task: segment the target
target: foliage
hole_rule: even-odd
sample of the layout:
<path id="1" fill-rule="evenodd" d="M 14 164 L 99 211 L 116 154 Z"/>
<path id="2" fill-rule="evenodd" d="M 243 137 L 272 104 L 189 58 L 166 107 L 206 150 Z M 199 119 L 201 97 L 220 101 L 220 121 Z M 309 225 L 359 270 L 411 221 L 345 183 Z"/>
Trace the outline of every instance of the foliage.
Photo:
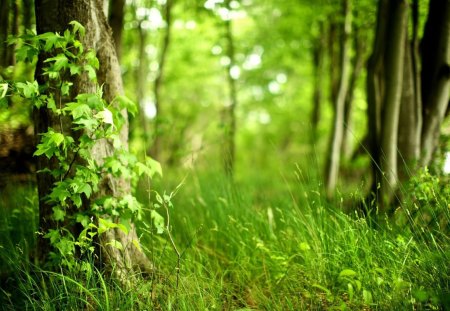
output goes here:
<path id="1" fill-rule="evenodd" d="M 126 121 L 121 111 L 125 109 L 136 114 L 136 106 L 124 96 L 117 97 L 109 104 L 102 97 L 102 87 L 97 85 L 96 93 L 75 93 L 74 78 L 86 76 L 90 81 L 95 81 L 99 63 L 93 50 L 85 51 L 80 39 L 85 33 L 84 27 L 73 20 L 71 30 L 66 30 L 63 35 L 56 33 L 45 33 L 37 36 L 31 32 L 9 41 L 18 45 L 16 53 L 18 62 L 32 62 L 41 53 L 47 53 L 44 62 L 43 76 L 47 77 L 43 82 L 31 81 L 2 84 L 2 99 L 6 98 L 7 87 L 11 94 L 18 95 L 30 102 L 34 109 L 47 109 L 59 120 L 60 128 L 48 128 L 47 132 L 40 134 L 41 138 L 34 155 L 44 157 L 57 163 L 54 167 L 45 168 L 37 174 L 51 174 L 55 181 L 51 191 L 44 200 L 53 207 L 52 219 L 57 223 L 57 227 L 38 233 L 49 239 L 54 250 L 51 254 L 53 263 L 72 268 L 76 265 L 75 257 L 78 252 L 82 256 L 91 256 L 95 250 L 94 238 L 108 230 L 117 228 L 127 234 L 132 220 L 142 218 L 142 206 L 131 193 L 124 193 L 119 197 L 115 197 L 108 193 L 99 193 L 100 185 L 104 178 L 119 178 L 136 183 L 139 177 L 145 175 L 151 178 L 157 173 L 162 174 L 159 163 L 149 158 L 143 163 L 138 161 L 134 155 L 127 151 L 127 147 L 120 142 L 120 130 Z M 108 140 L 114 147 L 114 153 L 96 161 L 93 148 L 99 140 Z M 80 224 L 83 228 L 80 234 L 74 234 L 70 229 L 73 224 Z M 118 248 L 124 247 L 117 241 L 110 241 L 112 245 Z M 63 126 L 69 122 L 72 127 L 69 131 Z"/>

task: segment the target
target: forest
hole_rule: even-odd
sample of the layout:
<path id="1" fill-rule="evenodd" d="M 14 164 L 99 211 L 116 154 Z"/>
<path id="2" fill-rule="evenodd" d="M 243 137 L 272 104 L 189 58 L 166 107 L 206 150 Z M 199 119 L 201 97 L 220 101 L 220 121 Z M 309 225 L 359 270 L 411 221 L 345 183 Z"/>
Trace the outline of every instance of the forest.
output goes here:
<path id="1" fill-rule="evenodd" d="M 0 0 L 0 307 L 5 310 L 450 310 L 450 0 Z"/>

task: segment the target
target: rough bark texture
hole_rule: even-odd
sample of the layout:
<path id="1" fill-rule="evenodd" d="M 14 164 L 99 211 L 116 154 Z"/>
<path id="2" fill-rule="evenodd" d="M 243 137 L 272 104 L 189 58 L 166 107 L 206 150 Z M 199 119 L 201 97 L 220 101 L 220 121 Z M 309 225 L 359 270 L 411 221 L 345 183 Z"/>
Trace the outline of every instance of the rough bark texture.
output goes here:
<path id="1" fill-rule="evenodd" d="M 449 99 L 450 77 L 450 0 L 430 0 L 429 11 L 422 44 L 422 91 L 423 113 L 423 128 L 421 140 L 423 153 L 421 160 L 421 165 L 428 165 L 436 148 L 440 130 L 440 126 L 447 110 Z"/>
<path id="2" fill-rule="evenodd" d="M 231 177 L 233 174 L 235 158 L 235 143 L 236 121 L 235 112 L 237 104 L 237 96 L 236 81 L 230 72 L 235 64 L 235 51 L 231 18 L 225 21 L 226 33 L 227 55 L 230 60 L 229 64 L 226 68 L 227 70 L 227 74 L 229 93 L 229 102 L 225 108 L 224 119 L 225 136 L 223 156 L 225 173 Z M 226 0 L 226 7 L 231 11 L 230 0 Z"/>
<path id="3" fill-rule="evenodd" d="M 63 32 L 71 20 L 77 20 L 86 27 L 86 36 L 82 39 L 85 49 L 92 49 L 96 51 L 100 64 L 100 68 L 97 74 L 99 84 L 103 85 L 104 97 L 109 102 L 116 96 L 123 92 L 121 74 L 112 39 L 111 32 L 106 20 L 101 1 L 97 0 L 77 0 L 73 1 L 53 0 L 37 0 L 35 5 L 37 33 L 50 32 Z M 133 240 L 138 240 L 134 225 L 127 236 L 120 230 L 111 230 L 100 236 L 100 243 L 99 252 L 101 264 L 112 269 L 121 280 L 131 276 L 131 273 L 137 271 L 137 267 L 141 270 L 147 270 L 151 268 L 151 264 L 143 253 L 133 245 Z M 55 225 L 51 217 L 52 209 L 43 199 L 50 189 L 54 181 L 50 175 L 45 173 L 40 173 L 37 177 L 38 181 L 40 221 L 40 230 L 45 231 Z M 65 122 L 67 128 L 60 129 L 59 120 L 46 109 L 34 110 L 35 134 L 46 132 L 50 126 L 58 130 L 70 131 L 70 121 Z M 100 195 L 108 194 L 118 197 L 129 191 L 129 183 L 122 179 L 117 179 L 110 177 L 105 177 L 100 186 Z M 97 142 L 92 151 L 93 156 L 97 162 L 101 163 L 105 157 L 113 154 L 113 147 L 111 142 L 104 140 Z M 74 80 L 74 93 L 90 93 L 95 91 L 96 86 L 85 77 Z M 44 157 L 38 157 L 37 169 L 42 169 L 46 167 L 52 168 L 55 164 L 53 159 L 49 161 Z M 40 239 L 38 243 L 39 252 L 42 258 L 48 253 L 49 247 L 47 239 Z M 124 247 L 124 252 L 115 248 L 106 244 L 113 239 L 121 242 Z M 127 145 L 128 133 L 128 123 L 121 130 L 121 139 L 123 144 Z M 42 81 L 43 77 L 41 75 L 43 56 L 41 56 L 38 62 L 36 74 L 37 79 Z M 126 111 L 122 112 L 126 117 Z"/>
<path id="4" fill-rule="evenodd" d="M 345 99 L 347 95 L 348 87 L 349 65 L 349 57 L 350 43 L 349 39 L 351 31 L 351 0 L 344 0 L 343 3 L 344 29 L 341 40 L 342 50 L 340 63 L 341 73 L 337 97 L 335 100 L 335 106 L 332 137 L 327 161 L 326 176 L 326 189 L 328 197 L 331 197 L 334 193 L 338 178 L 341 152 L 342 141 L 344 130 L 344 113 Z"/>

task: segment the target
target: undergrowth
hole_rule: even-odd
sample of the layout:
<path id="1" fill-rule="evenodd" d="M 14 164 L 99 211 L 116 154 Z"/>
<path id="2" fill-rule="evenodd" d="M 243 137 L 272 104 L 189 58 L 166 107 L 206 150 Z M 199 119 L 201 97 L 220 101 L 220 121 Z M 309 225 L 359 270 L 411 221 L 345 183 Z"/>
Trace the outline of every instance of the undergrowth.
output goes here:
<path id="1" fill-rule="evenodd" d="M 241 180 L 233 185 L 218 174 L 190 174 L 171 201 L 174 208 L 170 208 L 171 234 L 180 253 L 179 283 L 177 287 L 178 257 L 167 234 L 156 235 L 145 225 L 150 223 L 150 215 L 140 223 L 142 244 L 155 265 L 156 272 L 128 288 L 106 277 L 93 266 L 77 273 L 43 271 L 34 266 L 31 258 L 36 228 L 36 195 L 33 185 L 3 189 L 0 201 L 2 281 L 1 286 L 1 306 L 6 310 L 24 309 L 37 310 L 249 310 L 347 310 L 437 310 L 450 308 L 450 244 L 445 219 L 449 219 L 449 200 L 447 188 L 426 174 L 408 189 L 413 194 L 389 221 L 379 214 L 376 224 L 354 214 L 346 214 L 340 211 L 340 200 L 332 207 L 321 195 L 318 184 L 297 172 L 298 181 L 288 185 L 282 178 L 259 181 L 257 188 L 251 180 Z M 155 188 L 176 188 L 177 184 L 166 183 Z M 142 188 L 141 197 L 148 198 L 147 188 Z M 439 214 L 426 212 L 431 207 Z"/>

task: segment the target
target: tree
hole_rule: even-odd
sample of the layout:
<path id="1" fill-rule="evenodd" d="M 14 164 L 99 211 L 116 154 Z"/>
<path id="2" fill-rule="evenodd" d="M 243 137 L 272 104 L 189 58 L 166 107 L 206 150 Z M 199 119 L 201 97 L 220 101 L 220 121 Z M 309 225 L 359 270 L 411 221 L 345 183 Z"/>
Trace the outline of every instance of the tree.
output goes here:
<path id="1" fill-rule="evenodd" d="M 337 95 L 335 99 L 333 127 L 331 142 L 326 167 L 326 179 L 325 177 L 327 195 L 331 197 L 334 192 L 337 182 L 341 156 L 341 149 L 344 132 L 344 124 L 345 100 L 347 96 L 348 87 L 349 63 L 349 42 L 351 30 L 351 0 L 345 0 L 342 2 L 343 8 L 344 23 L 341 42 L 342 45 L 341 50 L 340 69 L 341 75 L 339 81 L 339 86 Z"/>
<path id="2" fill-rule="evenodd" d="M 418 162 L 423 166 L 430 164 L 434 152 L 437 147 L 440 128 L 448 106 L 449 96 L 450 66 L 450 2 L 431 0 L 422 43 L 422 53 L 419 59 L 418 14 L 418 1 L 413 1 L 412 10 L 412 39 L 408 35 L 408 26 L 409 4 L 406 0 L 388 1 L 379 1 L 376 36 L 373 51 L 369 60 L 367 84 L 370 152 L 373 163 L 374 184 L 372 188 L 374 193 L 380 195 L 381 209 L 387 209 L 397 189 L 399 183 L 413 173 Z"/>
<path id="3" fill-rule="evenodd" d="M 59 0 L 47 1 L 40 0 L 35 3 L 36 22 L 38 34 L 49 32 L 56 32 L 63 33 L 70 21 L 77 20 L 86 27 L 86 35 L 82 38 L 83 48 L 95 50 L 99 63 L 99 69 L 97 73 L 98 84 L 103 85 L 104 98 L 111 103 L 115 96 L 123 93 L 122 79 L 109 25 L 102 7 L 102 2 L 98 0 L 79 0 L 67 2 Z M 118 229 L 111 229 L 100 235 L 97 247 L 97 254 L 105 266 L 111 268 L 121 280 L 131 277 L 133 272 L 140 271 L 150 271 L 151 263 L 136 243 L 138 240 L 135 226 L 131 222 L 128 234 Z M 52 206 L 46 199 L 55 182 L 55 178 L 44 170 L 54 168 L 56 164 L 54 158 L 48 159 L 44 156 L 38 156 L 37 167 L 41 171 L 37 176 L 39 199 L 40 231 L 45 232 L 57 226 L 52 215 Z M 41 108 L 34 111 L 35 132 L 39 139 L 39 134 L 47 132 L 50 127 L 65 134 L 71 131 L 72 125 L 70 120 L 61 121 L 50 109 Z M 121 197 L 130 191 L 130 182 L 123 178 L 116 178 L 110 175 L 105 175 L 100 182 L 98 195 L 109 195 L 113 197 Z M 73 84 L 71 97 L 81 93 L 96 93 L 97 85 L 84 75 L 69 78 Z M 92 157 L 100 164 L 115 151 L 112 142 L 101 139 L 96 141 L 92 150 Z M 41 237 L 38 242 L 38 249 L 41 260 L 45 260 L 52 248 L 48 240 Z M 44 61 L 49 55 L 40 54 L 36 71 L 36 79 L 43 84 L 47 78 L 43 73 Z M 128 126 L 125 122 L 120 134 L 120 142 L 126 147 L 128 136 Z M 92 202 L 85 198 L 83 202 L 83 208 L 89 208 Z M 112 245 L 114 241 L 119 242 L 124 246 L 122 250 Z M 74 225 L 69 229 L 75 233 L 81 229 Z M 127 110 L 123 110 L 122 115 L 126 121 Z M 74 153 L 74 161 L 82 161 Z M 81 134 L 71 133 L 75 138 Z M 63 103 L 65 98 L 59 98 Z"/>

